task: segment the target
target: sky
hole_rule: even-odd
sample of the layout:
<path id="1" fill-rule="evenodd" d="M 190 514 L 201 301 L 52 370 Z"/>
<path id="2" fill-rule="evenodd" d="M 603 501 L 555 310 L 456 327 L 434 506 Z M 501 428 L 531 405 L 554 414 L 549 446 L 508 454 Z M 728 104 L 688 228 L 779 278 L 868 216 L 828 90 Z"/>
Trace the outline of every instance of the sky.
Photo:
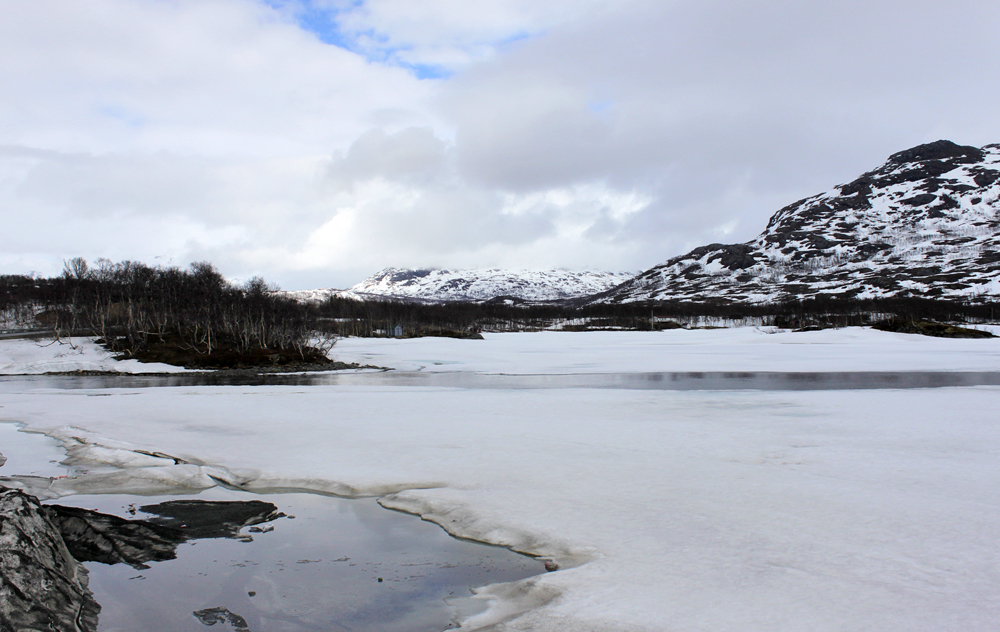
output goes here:
<path id="1" fill-rule="evenodd" d="M 977 146 L 1000 142 L 1000 38 L 1000 4 L 992 0 L 767 0 L 87 0 L 0 0 L 0 273 L 54 275 L 74 256 L 180 267 L 208 260 L 232 280 L 261 276 L 287 290 L 349 286 L 386 267 L 583 269 L 641 271 L 702 244 L 746 242 L 760 232 L 775 210 L 879 167 L 892 152 L 942 138 Z"/>

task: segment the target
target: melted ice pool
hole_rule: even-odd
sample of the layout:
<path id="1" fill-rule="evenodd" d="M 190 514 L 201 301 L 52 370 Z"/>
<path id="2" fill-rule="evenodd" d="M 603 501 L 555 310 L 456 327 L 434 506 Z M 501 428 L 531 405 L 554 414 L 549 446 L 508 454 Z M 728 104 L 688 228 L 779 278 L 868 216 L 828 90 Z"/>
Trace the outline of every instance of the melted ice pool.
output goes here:
<path id="1" fill-rule="evenodd" d="M 179 545 L 176 560 L 149 563 L 150 568 L 138 570 L 124 564 L 108 565 L 89 561 L 90 587 L 101 606 L 100 631 L 169 630 L 173 632 L 199 632 L 231 630 L 260 632 L 349 631 L 419 632 L 448 629 L 458 615 L 471 615 L 486 604 L 469 598 L 473 587 L 525 578 L 545 572 L 541 561 L 497 547 L 452 538 L 436 525 L 380 507 L 374 499 L 348 500 L 312 494 L 270 494 L 262 496 L 215 487 L 193 496 L 78 495 L 50 501 L 46 504 L 81 507 L 132 519 L 150 517 L 129 509 L 174 499 L 233 500 L 259 499 L 272 503 L 289 516 L 240 531 L 254 540 L 200 539 Z M 2 469 L 4 476 L 45 470 L 48 475 L 62 475 L 67 470 L 50 462 L 62 456 L 56 442 L 46 437 L 18 432 L 13 424 L 0 424 L 0 451 L 12 459 Z"/>

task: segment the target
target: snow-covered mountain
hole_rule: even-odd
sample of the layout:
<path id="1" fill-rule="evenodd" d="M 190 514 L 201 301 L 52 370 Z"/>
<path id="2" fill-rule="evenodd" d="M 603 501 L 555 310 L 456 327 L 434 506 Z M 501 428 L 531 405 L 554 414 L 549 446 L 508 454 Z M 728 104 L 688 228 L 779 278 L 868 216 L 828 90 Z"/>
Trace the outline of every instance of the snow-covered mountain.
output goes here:
<path id="1" fill-rule="evenodd" d="M 544 302 L 564 300 L 582 297 L 605 291 L 633 277 L 633 273 L 622 273 L 591 271 L 494 269 L 456 270 L 420 270 L 387 268 L 346 290 L 342 295 L 360 298 L 386 298 L 432 302 L 471 301 L 479 302 L 504 297 L 530 302 Z"/>
<path id="2" fill-rule="evenodd" d="M 280 290 L 274 293 L 303 303 L 322 303 L 332 296 L 340 296 L 344 295 L 345 291 L 336 289 L 312 289 L 310 290 L 301 290 L 285 291 Z"/>
<path id="3" fill-rule="evenodd" d="M 851 182 L 787 206 L 773 215 L 764 231 L 754 240 L 741 244 L 709 244 L 672 259 L 595 298 L 601 302 L 627 302 L 657 300 L 768 302 L 822 295 L 861 298 L 896 296 L 948 298 L 1000 296 L 1000 144 L 976 148 L 942 140 L 893 154 L 885 164 Z"/>

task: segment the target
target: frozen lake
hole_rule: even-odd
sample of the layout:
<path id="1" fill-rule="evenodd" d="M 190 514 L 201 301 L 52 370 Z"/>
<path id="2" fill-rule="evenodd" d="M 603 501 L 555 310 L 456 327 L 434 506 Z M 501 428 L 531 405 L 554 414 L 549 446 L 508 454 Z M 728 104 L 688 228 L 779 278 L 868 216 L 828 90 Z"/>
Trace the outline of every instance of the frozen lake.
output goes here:
<path id="1" fill-rule="evenodd" d="M 395 368 L 399 372 L 267 377 L 260 381 L 209 385 L 200 377 L 141 378 L 9 377 L 0 382 L 0 415 L 71 443 L 79 458 L 114 469 L 126 463 L 136 475 L 121 479 L 94 466 L 90 483 L 120 485 L 133 491 L 185 487 L 189 493 L 216 487 L 220 479 L 250 491 L 297 490 L 379 499 L 381 505 L 417 514 L 455 535 L 556 559 L 560 571 L 482 588 L 476 598 L 490 607 L 461 621 L 463 629 L 500 631 L 695 632 L 856 632 L 993 632 L 1000 617 L 1000 502 L 1000 422 L 1000 340 L 950 340 L 852 329 L 795 333 L 734 330 L 510 334 L 486 336 L 486 340 L 344 340 L 334 350 L 339 359 Z M 92 367 L 87 355 L 58 358 L 59 369 Z M 47 368 L 29 359 L 11 367 Z M 56 492 L 74 491 L 71 484 L 56 483 Z"/>

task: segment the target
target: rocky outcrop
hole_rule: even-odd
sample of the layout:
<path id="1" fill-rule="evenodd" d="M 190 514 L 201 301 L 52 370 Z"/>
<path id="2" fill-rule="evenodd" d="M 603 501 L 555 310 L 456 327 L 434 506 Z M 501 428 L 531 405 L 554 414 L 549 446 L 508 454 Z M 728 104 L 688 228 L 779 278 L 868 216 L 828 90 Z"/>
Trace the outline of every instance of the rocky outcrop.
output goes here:
<path id="1" fill-rule="evenodd" d="M 36 498 L 18 490 L 3 489 L 0 493 L 0 630 L 24 632 L 89 632 L 97 629 L 100 608 L 87 586 L 87 573 L 80 563 L 71 555 L 58 529 Z"/>
<path id="2" fill-rule="evenodd" d="M 124 563 L 139 569 L 148 568 L 147 562 L 174 559 L 179 543 L 202 538 L 250 538 L 238 532 L 244 527 L 270 521 L 283 516 L 273 504 L 261 501 L 172 501 L 140 507 L 141 511 L 152 516 L 149 520 L 129 520 L 85 509 L 55 505 L 41 505 L 37 498 L 18 490 L 0 488 L 0 631 L 35 632 L 88 632 L 97 629 L 100 608 L 87 586 L 87 573 L 81 562 L 93 561 L 108 564 Z"/>
<path id="3" fill-rule="evenodd" d="M 224 501 L 178 500 L 140 507 L 139 511 L 154 516 L 146 520 L 127 520 L 116 516 L 80 508 L 49 505 L 43 507 L 50 520 L 58 529 L 69 551 L 75 559 L 82 562 L 93 561 L 109 564 L 124 563 L 138 569 L 148 568 L 146 562 L 175 559 L 177 545 L 190 540 L 209 538 L 250 538 L 239 533 L 243 527 L 267 522 L 284 515 L 278 512 L 275 505 L 262 501 Z"/>
<path id="4" fill-rule="evenodd" d="M 71 555 L 80 562 L 94 561 L 106 564 L 124 563 L 138 569 L 148 568 L 147 562 L 175 559 L 177 546 L 188 539 L 181 530 L 157 525 L 141 520 L 130 521 L 115 516 L 79 508 L 50 505 L 43 508 L 60 533 Z"/>

